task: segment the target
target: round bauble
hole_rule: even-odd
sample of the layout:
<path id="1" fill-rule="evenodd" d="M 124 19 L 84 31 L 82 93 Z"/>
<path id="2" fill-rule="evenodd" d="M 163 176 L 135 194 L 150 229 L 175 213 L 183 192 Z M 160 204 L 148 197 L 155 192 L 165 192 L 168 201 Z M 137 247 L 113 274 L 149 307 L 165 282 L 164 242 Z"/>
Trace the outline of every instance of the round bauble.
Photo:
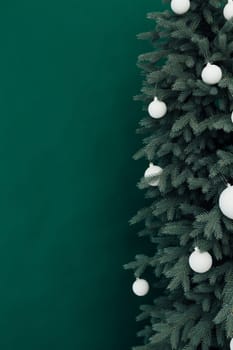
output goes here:
<path id="1" fill-rule="evenodd" d="M 233 220 L 233 186 L 229 185 L 228 186 L 221 194 L 219 198 L 219 207 L 222 213 L 228 218 Z"/>
<path id="2" fill-rule="evenodd" d="M 160 102 L 156 96 L 153 101 L 149 104 L 148 108 L 148 112 L 151 117 L 157 119 L 159 119 L 165 116 L 167 112 L 167 107 L 165 103 L 161 101 Z"/>
<path id="3" fill-rule="evenodd" d="M 214 85 L 220 82 L 222 78 L 222 71 L 220 67 L 214 64 L 212 64 L 208 63 L 204 69 L 202 70 L 202 74 L 201 74 L 203 82 L 204 82 L 209 85 Z"/>
<path id="4" fill-rule="evenodd" d="M 140 296 L 144 296 L 148 294 L 149 290 L 149 285 L 147 281 L 146 280 L 137 278 L 135 282 L 133 284 L 132 289 L 135 295 Z"/>
<path id="5" fill-rule="evenodd" d="M 230 344 L 230 350 L 233 350 L 233 339 L 231 339 Z"/>
<path id="6" fill-rule="evenodd" d="M 231 114 L 231 120 L 233 124 L 233 111 Z"/>
<path id="7" fill-rule="evenodd" d="M 233 0 L 228 0 L 228 2 L 224 8 L 224 9 L 223 13 L 226 20 L 229 20 L 233 18 Z"/>
<path id="8" fill-rule="evenodd" d="M 174 13 L 178 15 L 182 15 L 188 12 L 190 8 L 191 4 L 190 5 L 190 0 L 172 0 L 171 3 L 171 8 Z"/>
<path id="9" fill-rule="evenodd" d="M 147 183 L 151 186 L 157 186 L 159 185 L 160 175 L 162 174 L 163 170 L 161 167 L 157 166 L 152 163 L 150 163 L 149 167 L 147 169 L 144 174 L 144 177 Z"/>
<path id="10" fill-rule="evenodd" d="M 189 264 L 192 270 L 197 273 L 204 273 L 210 270 L 212 266 L 213 262 L 212 256 L 207 252 L 202 252 L 196 247 L 193 253 L 190 255 L 189 260 Z"/>

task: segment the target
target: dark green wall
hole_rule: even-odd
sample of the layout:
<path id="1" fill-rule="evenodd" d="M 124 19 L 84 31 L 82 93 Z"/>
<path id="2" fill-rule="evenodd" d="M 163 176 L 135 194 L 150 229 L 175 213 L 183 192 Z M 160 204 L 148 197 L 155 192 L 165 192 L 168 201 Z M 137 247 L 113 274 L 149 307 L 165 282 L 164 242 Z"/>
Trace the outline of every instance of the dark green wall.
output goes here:
<path id="1" fill-rule="evenodd" d="M 127 221 L 139 206 L 143 198 L 134 187 L 143 168 L 130 159 L 139 144 L 134 134 L 137 122 L 141 116 L 140 106 L 131 101 L 140 86 L 140 77 L 135 65 L 137 55 L 142 51 L 143 45 L 136 40 L 135 34 L 150 27 L 145 19 L 145 13 L 153 8 L 150 0 L 109 1 L 49 0 L 14 0 L 0 4 L 0 339 L 0 350 L 75 350 L 128 350 L 135 341 L 135 318 L 138 300 L 131 293 L 130 288 L 132 280 L 131 274 L 123 271 L 121 266 L 137 252 L 134 231 L 129 229 Z"/>

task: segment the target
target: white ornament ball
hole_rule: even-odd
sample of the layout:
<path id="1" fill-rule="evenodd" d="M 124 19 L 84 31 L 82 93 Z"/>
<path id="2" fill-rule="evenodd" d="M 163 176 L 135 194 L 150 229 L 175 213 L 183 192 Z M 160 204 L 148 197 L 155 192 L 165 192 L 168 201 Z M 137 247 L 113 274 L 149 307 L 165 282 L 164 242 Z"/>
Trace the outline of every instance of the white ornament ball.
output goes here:
<path id="1" fill-rule="evenodd" d="M 220 82 L 222 78 L 222 71 L 220 67 L 214 64 L 212 64 L 208 63 L 204 69 L 202 71 L 202 79 L 206 84 L 210 85 L 214 85 Z"/>
<path id="2" fill-rule="evenodd" d="M 171 7 L 172 11 L 178 15 L 182 15 L 189 11 L 191 4 L 190 5 L 190 0 L 172 0 L 171 3 Z"/>
<path id="3" fill-rule="evenodd" d="M 202 252 L 196 247 L 193 253 L 190 255 L 189 260 L 189 264 L 192 270 L 197 273 L 204 273 L 210 270 L 212 266 L 213 262 L 212 256 L 207 252 Z"/>
<path id="4" fill-rule="evenodd" d="M 233 220 L 233 186 L 229 185 L 228 186 L 221 194 L 219 200 L 219 206 L 222 213 L 228 218 Z"/>
<path id="5" fill-rule="evenodd" d="M 163 171 L 163 169 L 161 167 L 157 166 L 152 163 L 150 163 L 149 167 L 147 169 L 144 174 L 144 177 L 149 185 L 152 186 L 158 186 L 160 178 L 159 178 Z"/>
<path id="6" fill-rule="evenodd" d="M 231 118 L 232 124 L 233 122 L 233 113 L 232 111 Z"/>
<path id="7" fill-rule="evenodd" d="M 230 350 L 233 350 L 233 337 L 230 342 Z"/>
<path id="8" fill-rule="evenodd" d="M 164 117 L 167 112 L 167 107 L 165 103 L 161 101 L 159 101 L 157 97 L 154 97 L 154 100 L 149 104 L 148 108 L 148 112 L 151 117 L 156 119 L 160 119 L 160 118 Z"/>
<path id="9" fill-rule="evenodd" d="M 233 18 L 233 0 L 228 0 L 228 2 L 224 8 L 224 9 L 223 13 L 226 20 L 229 20 Z"/>
<path id="10" fill-rule="evenodd" d="M 147 281 L 146 280 L 137 278 L 135 282 L 133 284 L 132 289 L 135 295 L 140 296 L 144 296 L 148 294 L 149 290 L 149 285 Z"/>

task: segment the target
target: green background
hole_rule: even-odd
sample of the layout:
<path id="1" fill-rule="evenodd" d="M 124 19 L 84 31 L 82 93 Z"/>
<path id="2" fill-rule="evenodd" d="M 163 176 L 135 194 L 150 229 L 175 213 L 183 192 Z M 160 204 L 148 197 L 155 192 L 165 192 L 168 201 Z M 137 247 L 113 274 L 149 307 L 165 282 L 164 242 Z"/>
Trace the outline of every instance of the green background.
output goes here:
<path id="1" fill-rule="evenodd" d="M 140 88 L 141 79 L 135 64 L 137 55 L 143 51 L 143 44 L 136 40 L 136 34 L 150 27 L 145 18 L 146 12 L 155 8 L 155 3 L 148 0 L 89 1 L 59 0 L 14 0 L 0 5 L 0 197 L 0 350 L 45 350 L 49 349 L 116 350 L 128 350 L 135 342 L 137 305 L 140 301 L 131 294 L 132 273 L 122 271 L 122 264 L 131 260 L 134 254 L 141 251 L 133 230 L 128 227 L 128 220 L 142 204 L 142 196 L 134 187 L 145 166 L 132 161 L 131 156 L 138 147 L 139 142 L 134 133 L 138 121 L 141 117 L 141 106 L 134 103 L 131 98 Z"/>

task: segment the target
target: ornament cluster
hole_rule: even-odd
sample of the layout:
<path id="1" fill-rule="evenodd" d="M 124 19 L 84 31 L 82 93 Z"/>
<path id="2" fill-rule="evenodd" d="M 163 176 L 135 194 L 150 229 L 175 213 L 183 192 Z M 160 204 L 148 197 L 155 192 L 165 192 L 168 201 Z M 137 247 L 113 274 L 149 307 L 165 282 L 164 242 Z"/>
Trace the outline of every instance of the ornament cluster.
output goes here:
<path id="1" fill-rule="evenodd" d="M 173 12 L 177 15 L 183 15 L 187 13 L 190 9 L 191 8 L 191 4 L 190 0 L 172 0 L 171 3 L 171 8 Z M 223 14 L 225 18 L 227 21 L 232 19 L 233 17 L 233 0 L 228 0 L 228 2 L 225 6 L 223 10 Z"/>
<path id="2" fill-rule="evenodd" d="M 206 66 L 203 69 L 201 75 L 202 80 L 205 84 L 210 85 L 214 85 L 218 84 L 221 80 L 223 76 L 222 68 L 215 64 L 211 64 L 209 61 Z M 155 96 L 153 100 L 149 105 L 148 108 L 148 112 L 150 116 L 154 119 L 160 119 L 166 116 L 168 109 L 166 103 L 163 101 L 159 100 L 157 96 Z"/>
<path id="3" fill-rule="evenodd" d="M 202 252 L 197 246 L 189 258 L 189 266 L 194 272 L 202 274 L 208 272 L 211 268 L 213 264 L 213 259 L 209 252 L 203 251 Z M 223 74 L 221 67 L 215 64 L 208 62 L 201 72 L 201 77 L 203 82 L 208 85 L 216 85 L 221 81 Z M 222 213 L 228 218 L 233 220 L 233 186 L 229 185 L 221 194 L 219 200 L 219 206 Z M 166 103 L 160 100 L 156 95 L 148 107 L 148 112 L 151 118 L 156 119 L 160 119 L 166 116 L 168 109 Z M 150 163 L 144 174 L 144 179 L 148 185 L 154 187 L 159 186 L 160 180 L 163 170 L 160 166 Z M 178 15 L 182 15 L 188 12 L 191 6 L 190 0 L 171 0 L 171 7 L 173 12 Z M 142 296 L 147 294 L 149 290 L 148 282 L 143 279 L 136 279 L 133 285 L 133 290 L 136 295 Z M 228 0 L 228 2 L 224 8 L 224 17 L 228 20 L 233 19 L 233 0 Z M 233 111 L 230 119 L 233 121 Z"/>
<path id="4" fill-rule="evenodd" d="M 204 274 L 211 270 L 213 263 L 213 259 L 210 253 L 206 251 L 202 251 L 199 247 L 196 247 L 189 257 L 189 266 L 192 271 L 199 274 Z M 208 62 L 203 68 L 201 74 L 201 78 L 204 83 L 211 86 L 219 83 L 223 77 L 223 72 L 221 67 L 212 62 Z M 229 184 L 222 192 L 219 197 L 219 207 L 223 215 L 233 221 L 233 186 Z M 168 107 L 165 102 L 160 100 L 156 95 L 148 107 L 148 113 L 151 118 L 158 120 L 166 116 L 168 112 Z M 144 179 L 149 186 L 155 187 L 159 186 L 161 177 L 163 170 L 159 165 L 155 165 L 151 162 L 146 170 L 144 174 Z M 192 0 L 171 0 L 171 8 L 174 13 L 180 16 L 188 13 L 192 5 Z M 144 296 L 148 294 L 150 287 L 148 282 L 144 279 L 136 278 L 133 284 L 132 289 L 135 295 L 140 296 Z M 228 1 L 223 10 L 223 15 L 227 21 L 233 20 L 233 0 L 228 0 Z M 233 350 L 233 339 L 230 340 L 230 349 Z M 233 124 L 233 111 L 230 118 Z"/>

